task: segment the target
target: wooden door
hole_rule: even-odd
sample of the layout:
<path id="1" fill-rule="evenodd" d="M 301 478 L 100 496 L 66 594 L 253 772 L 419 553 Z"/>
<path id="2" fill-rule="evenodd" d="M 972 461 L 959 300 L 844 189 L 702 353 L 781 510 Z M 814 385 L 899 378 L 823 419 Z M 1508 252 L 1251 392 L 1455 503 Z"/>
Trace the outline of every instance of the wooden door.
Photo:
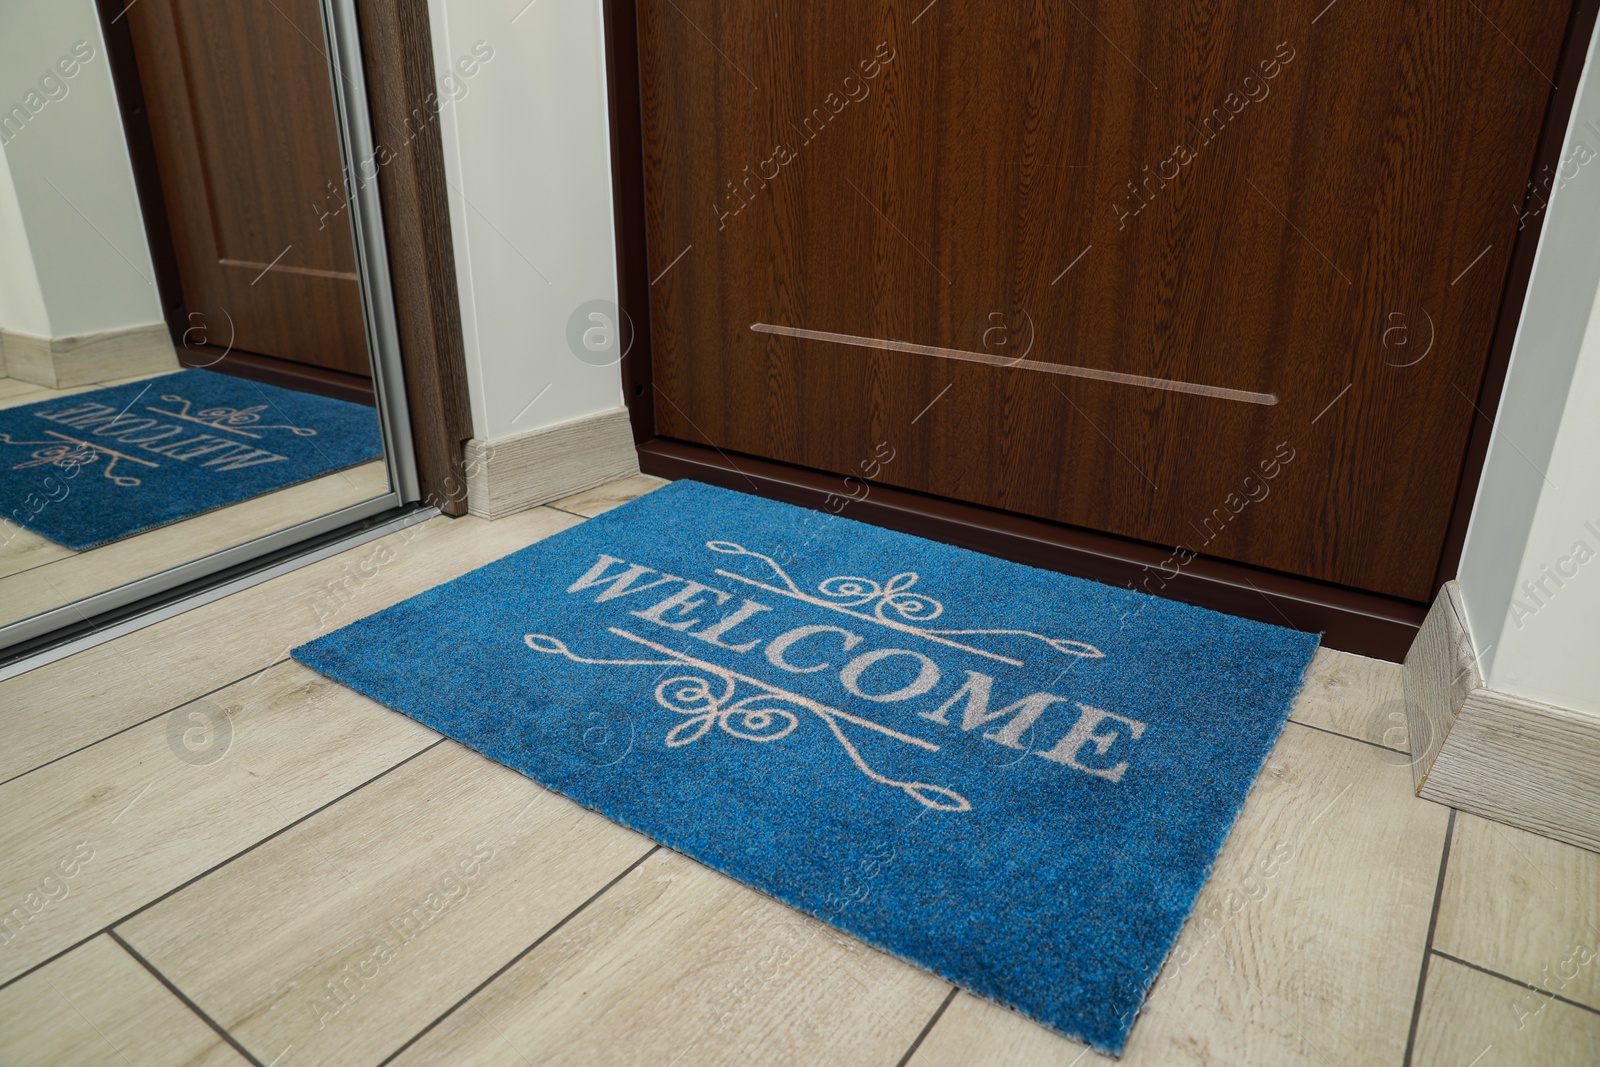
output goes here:
<path id="1" fill-rule="evenodd" d="M 640 3 L 640 50 L 656 427 L 663 435 L 988 506 L 1399 597 L 1425 601 L 1442 551 L 1558 54 L 1571 10 L 1570 0 L 1206 0 L 1158 5 L 1139 0 L 991 3 L 861 0 L 729 4 L 713 0 Z"/>
<path id="2" fill-rule="evenodd" d="M 370 370 L 321 15 L 317 0 L 144 0 L 127 8 L 187 309 L 203 318 L 210 341 L 232 336 L 232 348 L 363 376 Z"/>

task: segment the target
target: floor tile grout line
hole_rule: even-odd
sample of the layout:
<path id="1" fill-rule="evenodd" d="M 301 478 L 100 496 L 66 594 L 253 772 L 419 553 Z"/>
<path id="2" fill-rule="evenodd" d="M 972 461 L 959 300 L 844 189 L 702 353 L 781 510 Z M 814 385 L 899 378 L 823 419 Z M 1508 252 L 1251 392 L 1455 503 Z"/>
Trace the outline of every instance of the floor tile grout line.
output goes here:
<path id="1" fill-rule="evenodd" d="M 1456 809 L 1452 807 L 1449 814 L 1444 842 L 1442 848 L 1438 875 L 1422 959 L 1402 1067 L 1411 1067 L 1422 1005 L 1424 1000 L 1430 960 L 1433 951 L 1433 944 L 1447 871 L 1457 813 Z"/>
<path id="2" fill-rule="evenodd" d="M 594 516 L 586 516 L 551 503 L 548 503 L 540 506 L 579 518 L 586 521 Z"/>
<path id="3" fill-rule="evenodd" d="M 928 1021 L 912 1042 L 895 1067 L 906 1067 L 919 1048 L 960 991 L 958 986 L 952 985 L 950 990 Z"/>
<path id="4" fill-rule="evenodd" d="M 15 571 L 0 575 L 0 584 L 12 578 L 38 570 L 56 563 L 62 563 L 74 560 L 89 550 L 77 550 L 67 549 L 72 555 L 49 560 L 31 565 Z M 33 534 L 37 532 L 19 525 L 19 528 Z M 0 405 L 0 411 L 6 410 L 5 406 Z M 64 548 L 67 546 L 59 546 Z"/>
<path id="5" fill-rule="evenodd" d="M 1571 999 L 1523 980 L 1502 973 L 1434 948 L 1430 948 L 1431 954 L 1530 991 L 1596 1015 L 1600 1015 L 1600 1008 Z"/>
<path id="6" fill-rule="evenodd" d="M 138 728 L 196 701 L 213 695 L 231 686 L 251 678 L 289 661 L 291 657 L 285 657 L 259 669 L 240 676 L 182 702 L 79 747 L 15 775 L 0 782 L 0 788 L 4 786 L 120 735 Z"/>
<path id="7" fill-rule="evenodd" d="M 415 1044 L 537 948 L 652 856 L 663 849 L 662 845 L 654 844 L 646 852 L 528 945 L 397 1048 L 378 1062 L 377 1067 L 385 1067 Z"/>
<path id="8" fill-rule="evenodd" d="M 215 1031 L 223 1040 L 237 1051 L 254 1067 L 264 1067 L 260 1060 L 162 973 L 148 960 L 113 930 L 107 930 L 108 936 L 173 994 L 177 999 Z"/>
<path id="9" fill-rule="evenodd" d="M 1340 732 L 1329 728 L 1318 726 L 1295 719 L 1291 716 L 1286 722 L 1333 736 L 1354 741 L 1389 752 L 1410 758 L 1411 753 L 1394 748 L 1353 735 Z"/>
<path id="10" fill-rule="evenodd" d="M 220 861 L 211 867 L 152 899 L 10 978 L 0 982 L 1 991 L 101 935 L 106 934 L 231 863 L 315 816 L 450 739 L 441 735 L 435 741 L 340 795 Z"/>
<path id="11" fill-rule="evenodd" d="M 233 680 L 206 693 L 200 694 L 189 701 L 183 703 L 190 703 L 194 699 L 199 699 L 205 696 L 208 696 L 220 689 L 254 675 L 261 673 L 261 671 L 277 665 L 292 657 L 286 657 L 255 671 L 253 671 L 234 679 Z M 147 634 L 153 629 L 163 624 L 159 622 L 147 627 L 143 630 L 123 635 L 123 636 L 95 647 L 101 649 L 106 649 L 115 648 L 119 642 L 132 638 L 142 633 Z M 84 746 L 71 753 L 67 753 L 62 756 L 55 757 L 46 763 L 14 775 L 10 778 L 0 781 L 0 785 L 3 785 L 33 771 L 65 757 L 85 748 L 90 747 L 94 744 L 100 743 L 97 741 Z M 230 597 L 242 595 L 255 592 L 268 587 L 273 583 L 269 582 L 260 586 L 249 588 L 251 589 L 240 590 L 230 595 Z M 197 611 L 201 611 L 221 601 L 217 601 L 211 604 L 201 605 L 191 608 L 184 612 L 176 616 L 170 618 L 179 618 Z M 98 740 L 104 740 L 115 735 L 144 724 L 151 720 L 148 718 L 137 723 L 132 724 L 119 730 L 112 734 Z M 0 682 L 0 693 L 4 692 L 6 686 L 22 677 L 26 677 L 26 673 Z M 56 661 L 58 663 L 63 663 L 68 662 L 72 659 L 94 650 L 94 648 L 82 650 L 62 660 Z M 322 560 L 316 562 L 321 563 L 328 562 L 328 560 L 337 560 L 346 553 L 344 551 Z M 271 581 L 275 582 L 287 577 L 289 575 L 281 575 Z M 293 573 L 306 573 L 309 567 Z M 354 548 L 345 551 L 354 551 L 363 547 L 358 545 Z M 184 705 L 180 704 L 172 708 L 168 708 L 167 711 L 175 710 L 175 707 L 180 707 Z M 167 713 L 163 712 L 149 718 L 157 718 L 161 714 Z M 45 667 L 51 666 L 55 664 L 45 664 Z M 410 597 L 404 597 L 402 600 L 412 598 Z M 170 619 L 161 621 L 164 622 L 172 620 Z M 455 576 L 459 578 L 459 574 Z M 414 596 L 419 594 L 411 594 Z M 310 566 L 315 566 L 315 563 Z M 382 609 L 374 609 L 377 610 L 384 610 Z"/>
<path id="12" fill-rule="evenodd" d="M 73 555 L 58 558 L 31 565 L 20 570 L 11 572 L 0 576 L 0 584 L 8 580 L 19 575 L 28 574 L 34 571 L 60 563 L 65 563 L 79 558 L 89 552 L 93 551 L 97 548 L 107 547 L 118 542 L 107 542 L 94 548 L 81 550 L 76 550 L 68 549 Z M 153 533 L 158 531 L 167 529 L 169 527 L 157 527 L 153 529 L 144 531 L 140 534 L 128 535 L 131 536 L 142 536 L 143 533 Z M 325 477 L 336 477 L 342 475 L 346 471 L 336 471 Z M 8 405 L 0 403 L 0 413 L 7 409 Z M 25 527 L 18 527 L 32 533 L 37 533 Z M 381 463 L 381 460 L 371 461 Z M 194 518 L 201 517 L 197 515 L 190 518 Z M 248 503 L 248 500 L 240 503 Z M 200 513 L 203 515 L 212 513 Z M 353 468 L 346 468 L 347 471 Z M 303 485 L 308 483 L 298 483 Z M 285 488 L 295 488 L 293 486 Z M 1 376 L 0 380 L 4 380 Z M 64 548 L 67 546 L 60 546 Z"/>

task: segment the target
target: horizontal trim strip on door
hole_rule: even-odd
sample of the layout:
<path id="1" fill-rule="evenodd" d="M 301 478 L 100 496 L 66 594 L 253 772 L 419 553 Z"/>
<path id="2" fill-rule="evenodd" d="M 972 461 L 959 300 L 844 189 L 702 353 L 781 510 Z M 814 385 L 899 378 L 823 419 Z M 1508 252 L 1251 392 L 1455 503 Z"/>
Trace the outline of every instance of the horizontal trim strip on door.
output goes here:
<path id="1" fill-rule="evenodd" d="M 991 354 L 883 339 L 760 323 L 753 323 L 750 328 L 755 332 L 869 348 L 981 363 L 994 366 L 1042 372 L 1268 406 L 1278 404 L 1278 398 L 1272 394 L 1225 388 L 1077 366 L 997 356 Z"/>
<path id="2" fill-rule="evenodd" d="M 222 258 L 217 261 L 223 267 L 251 270 L 260 270 L 262 275 L 270 271 L 282 274 L 288 274 L 347 281 L 359 281 L 359 276 L 355 272 L 324 269 L 281 264 L 276 261 L 268 263 Z"/>

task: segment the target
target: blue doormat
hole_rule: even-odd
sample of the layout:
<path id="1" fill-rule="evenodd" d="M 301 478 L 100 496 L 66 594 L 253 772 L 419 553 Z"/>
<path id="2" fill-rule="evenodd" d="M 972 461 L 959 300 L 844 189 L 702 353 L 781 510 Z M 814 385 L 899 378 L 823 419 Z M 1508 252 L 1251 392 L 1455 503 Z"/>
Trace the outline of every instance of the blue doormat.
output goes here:
<path id="1" fill-rule="evenodd" d="M 374 408 L 289 390 L 197 368 L 124 385 L 0 410 L 0 515 L 70 549 L 84 550 L 382 457 L 382 443 Z"/>
<path id="2" fill-rule="evenodd" d="M 683 480 L 293 650 L 298 661 L 658 841 L 930 971 L 1106 1052 L 1117 1053 L 1287 715 L 1318 637 L 1048 572 L 799 508 Z"/>

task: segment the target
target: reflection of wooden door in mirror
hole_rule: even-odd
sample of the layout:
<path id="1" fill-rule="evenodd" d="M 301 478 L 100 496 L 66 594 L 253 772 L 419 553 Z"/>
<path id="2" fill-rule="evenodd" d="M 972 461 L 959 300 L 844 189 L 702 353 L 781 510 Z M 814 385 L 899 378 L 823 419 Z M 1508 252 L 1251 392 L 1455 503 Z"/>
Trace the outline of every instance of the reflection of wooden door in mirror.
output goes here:
<path id="1" fill-rule="evenodd" d="M 217 3 L 206 0 L 144 0 L 127 8 L 186 305 L 215 344 L 232 337 L 232 348 L 362 376 L 371 375 L 349 218 L 344 211 L 343 175 L 321 16 L 317 0 Z"/>
<path id="2" fill-rule="evenodd" d="M 656 428 L 662 435 L 844 475 L 873 460 L 878 482 L 1413 600 L 1427 600 L 1447 533 L 1485 368 L 1571 0 L 1233 0 L 1156 4 L 1141 0 L 1022 4 L 842 0 L 750 5 L 683 0 L 638 4 Z"/>

